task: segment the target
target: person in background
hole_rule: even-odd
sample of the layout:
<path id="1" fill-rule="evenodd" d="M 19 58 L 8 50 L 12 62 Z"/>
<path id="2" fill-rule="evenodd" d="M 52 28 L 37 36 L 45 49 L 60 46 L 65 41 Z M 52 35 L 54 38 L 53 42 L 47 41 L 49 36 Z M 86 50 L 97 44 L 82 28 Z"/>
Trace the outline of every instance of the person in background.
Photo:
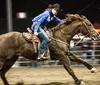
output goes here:
<path id="1" fill-rule="evenodd" d="M 49 40 L 49 38 L 46 33 L 44 29 L 45 29 L 46 25 L 49 24 L 47 23 L 52 21 L 52 20 L 56 22 L 58 24 L 59 23 L 63 23 L 64 21 L 60 19 L 56 16 L 57 14 L 60 10 L 60 6 L 57 2 L 56 4 L 50 5 L 48 7 L 45 11 L 32 19 L 33 24 L 32 24 L 31 28 L 34 33 L 34 35 L 36 35 L 37 36 L 38 34 L 41 39 L 42 37 L 42 41 L 40 45 L 39 51 L 40 51 L 39 55 L 37 59 L 39 60 L 40 59 L 45 59 L 48 57 L 44 57 L 44 54 L 45 50 L 47 47 Z"/>

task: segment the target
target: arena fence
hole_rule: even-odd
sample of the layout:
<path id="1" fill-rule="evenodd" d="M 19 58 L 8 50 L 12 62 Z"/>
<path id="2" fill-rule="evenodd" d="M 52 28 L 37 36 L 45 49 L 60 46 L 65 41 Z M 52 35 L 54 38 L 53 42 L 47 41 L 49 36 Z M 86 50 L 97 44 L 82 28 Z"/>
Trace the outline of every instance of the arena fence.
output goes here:
<path id="1" fill-rule="evenodd" d="M 71 43 L 70 45 L 71 49 L 70 51 L 74 53 L 75 54 L 77 55 L 75 56 L 79 56 L 89 63 L 93 65 L 100 65 L 100 41 L 90 41 L 92 40 L 84 41 L 80 42 L 78 45 L 73 48 L 71 47 L 74 46 L 77 42 L 77 41 L 75 38 Z M 39 62 L 31 60 L 24 58 L 21 56 L 19 58 L 13 66 L 14 67 L 36 67 L 40 66 L 41 67 L 46 66 L 44 67 L 49 66 L 62 66 L 60 62 L 58 61 L 60 60 L 53 60 L 41 61 Z M 72 62 L 73 67 L 74 66 L 77 65 L 78 66 L 83 65 L 77 62 Z"/>
<path id="2" fill-rule="evenodd" d="M 40 62 L 27 59 L 20 57 L 15 63 L 13 66 L 14 67 L 48 67 L 53 66 L 51 67 L 58 66 L 62 66 L 62 64 L 58 61 L 60 60 L 54 60 L 40 61 Z M 100 65 L 100 59 L 83 59 L 92 65 Z M 72 66 L 81 66 L 83 65 L 77 62 L 71 62 Z M 21 60 L 22 61 L 19 60 L 20 58 L 25 59 L 23 61 Z"/>

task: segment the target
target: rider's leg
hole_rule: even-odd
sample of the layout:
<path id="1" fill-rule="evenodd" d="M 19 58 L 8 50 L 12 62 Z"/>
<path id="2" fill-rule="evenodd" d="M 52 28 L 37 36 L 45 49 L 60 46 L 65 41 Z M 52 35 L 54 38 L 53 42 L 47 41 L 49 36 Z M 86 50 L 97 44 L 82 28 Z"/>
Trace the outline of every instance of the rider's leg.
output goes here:
<path id="1" fill-rule="evenodd" d="M 46 47 L 47 49 L 48 41 L 49 43 L 49 38 L 46 33 L 41 27 L 40 25 L 38 30 L 37 30 L 39 33 L 39 37 L 42 38 L 42 41 L 40 45 L 39 52 L 38 60 L 41 58 L 45 58 L 46 59 L 48 57 L 44 57 L 45 52 L 44 54 Z M 38 23 L 37 25 L 34 21 L 31 27 L 31 28 L 34 32 L 35 28 L 37 28 Z"/>
<path id="2" fill-rule="evenodd" d="M 39 30 L 40 33 L 39 36 L 40 37 L 42 38 L 42 42 L 41 42 L 39 50 L 40 52 L 40 57 L 37 58 L 44 58 L 44 53 L 47 47 L 49 40 L 49 38 L 43 29 L 40 27 Z"/>
<path id="3" fill-rule="evenodd" d="M 34 33 L 34 31 L 38 32 L 38 29 L 37 29 L 39 25 L 39 24 L 36 23 L 38 22 L 33 22 L 32 26 L 31 24 L 31 29 Z"/>

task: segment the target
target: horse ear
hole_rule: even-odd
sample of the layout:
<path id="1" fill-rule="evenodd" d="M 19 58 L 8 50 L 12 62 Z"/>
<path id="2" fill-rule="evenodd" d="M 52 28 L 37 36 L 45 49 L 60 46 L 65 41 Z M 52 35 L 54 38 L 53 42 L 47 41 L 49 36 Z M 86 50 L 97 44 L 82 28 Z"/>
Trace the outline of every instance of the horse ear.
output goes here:
<path id="1" fill-rule="evenodd" d="M 77 14 L 73 14 L 73 16 L 79 18 L 77 17 L 81 17 Z"/>
<path id="2" fill-rule="evenodd" d="M 70 15 L 70 14 L 69 13 L 64 16 L 67 17 Z"/>
<path id="3" fill-rule="evenodd" d="M 84 19 L 88 19 L 83 15 L 80 16 Z"/>

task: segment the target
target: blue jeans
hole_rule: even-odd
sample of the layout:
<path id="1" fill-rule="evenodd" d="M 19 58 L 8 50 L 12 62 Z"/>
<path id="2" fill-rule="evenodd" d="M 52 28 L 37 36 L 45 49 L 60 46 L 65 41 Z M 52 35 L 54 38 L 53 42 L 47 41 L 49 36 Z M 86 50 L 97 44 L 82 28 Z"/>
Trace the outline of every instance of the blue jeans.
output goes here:
<path id="1" fill-rule="evenodd" d="M 41 27 L 40 25 L 38 30 L 39 34 L 40 32 L 39 37 L 42 38 L 42 42 L 41 42 L 39 50 L 41 54 L 45 52 L 45 50 L 47 47 L 49 40 L 49 38 L 46 33 Z M 34 31 L 34 30 L 37 25 L 38 24 L 33 22 L 31 29 Z"/>

